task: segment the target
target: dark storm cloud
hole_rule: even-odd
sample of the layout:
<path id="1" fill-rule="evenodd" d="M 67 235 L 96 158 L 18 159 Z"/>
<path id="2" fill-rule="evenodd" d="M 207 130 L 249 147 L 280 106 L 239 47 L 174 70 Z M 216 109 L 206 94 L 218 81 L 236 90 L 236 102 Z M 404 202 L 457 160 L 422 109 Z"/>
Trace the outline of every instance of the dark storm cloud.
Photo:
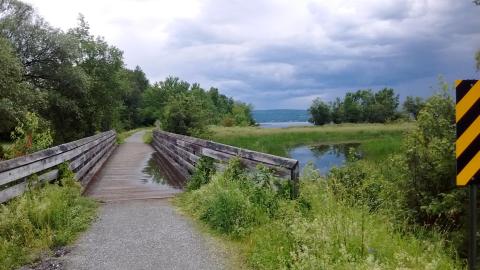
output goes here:
<path id="1" fill-rule="evenodd" d="M 136 57 L 150 76 L 158 80 L 169 74 L 191 81 L 199 81 L 204 87 L 217 86 L 223 92 L 252 103 L 258 108 L 294 107 L 308 107 L 312 98 L 319 96 L 329 101 L 349 90 L 364 88 L 395 87 L 403 94 L 416 94 L 425 96 L 431 93 L 429 86 L 436 84 L 436 77 L 442 73 L 449 81 L 462 76 L 470 77 L 477 76 L 474 69 L 473 53 L 480 47 L 479 20 L 480 7 L 476 7 L 469 1 L 450 0 L 446 1 L 388 1 L 367 1 L 361 4 L 343 5 L 318 2 L 301 3 L 281 1 L 209 1 L 203 4 L 198 17 L 178 20 L 167 25 L 167 40 L 155 48 L 142 52 Z M 142 58 L 148 52 L 153 63 L 143 64 Z"/>

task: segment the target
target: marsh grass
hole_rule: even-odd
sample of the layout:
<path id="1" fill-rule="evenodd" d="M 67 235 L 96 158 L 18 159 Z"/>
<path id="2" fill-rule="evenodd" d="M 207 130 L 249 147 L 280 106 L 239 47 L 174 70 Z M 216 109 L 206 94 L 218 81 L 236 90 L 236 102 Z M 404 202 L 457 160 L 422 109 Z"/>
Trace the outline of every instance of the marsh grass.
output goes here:
<path id="1" fill-rule="evenodd" d="M 351 124 L 329 125 L 318 127 L 267 128 L 249 127 L 212 127 L 213 134 L 211 137 L 212 140 L 239 147 L 281 156 L 287 156 L 289 149 L 300 145 L 348 142 L 355 142 L 366 143 L 362 147 L 367 157 L 373 159 L 380 159 L 384 157 L 388 154 L 399 150 L 404 132 L 410 130 L 414 127 L 414 123 L 398 123 L 396 124 Z"/>
<path id="2" fill-rule="evenodd" d="M 36 259 L 43 253 L 47 252 L 52 248 L 66 245 L 73 242 L 82 231 L 86 230 L 96 215 L 96 202 L 81 195 L 81 187 L 68 172 L 58 184 L 46 184 L 32 188 L 21 196 L 5 204 L 0 205 L 0 270 L 15 269 Z"/>

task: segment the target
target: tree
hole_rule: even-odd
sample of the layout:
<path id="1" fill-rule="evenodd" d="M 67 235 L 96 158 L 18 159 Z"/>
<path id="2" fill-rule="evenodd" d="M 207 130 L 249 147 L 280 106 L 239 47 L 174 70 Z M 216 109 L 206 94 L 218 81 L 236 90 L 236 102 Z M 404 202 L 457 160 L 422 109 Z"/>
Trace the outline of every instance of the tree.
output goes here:
<path id="1" fill-rule="evenodd" d="M 359 101 L 358 96 L 353 93 L 348 92 L 345 96 L 343 103 L 344 108 L 344 112 L 345 118 L 343 119 L 347 122 L 354 123 L 362 122 L 364 118 L 363 114 L 363 110 L 362 106 Z"/>
<path id="2" fill-rule="evenodd" d="M 309 113 L 311 114 L 311 119 L 310 117 L 309 122 L 313 123 L 315 125 L 323 125 L 331 122 L 332 117 L 331 116 L 331 111 L 329 105 L 321 100 L 320 98 L 316 98 L 313 102 L 309 109 Z"/>
<path id="3" fill-rule="evenodd" d="M 403 107 L 404 111 L 411 115 L 416 121 L 420 111 L 425 105 L 425 103 L 422 98 L 419 97 L 407 96 L 405 102 L 404 100 Z"/>
<path id="4" fill-rule="evenodd" d="M 397 108 L 399 104 L 399 95 L 395 95 L 394 90 L 390 88 L 385 88 L 375 93 L 374 110 L 374 115 L 370 122 L 377 122 L 384 123 L 397 117 Z"/>
<path id="5" fill-rule="evenodd" d="M 0 116 L 0 137 L 7 139 L 11 131 L 15 128 L 24 117 L 26 113 L 31 107 L 34 93 L 22 81 L 22 67 L 20 61 L 16 57 L 8 41 L 0 37 Z"/>
<path id="6" fill-rule="evenodd" d="M 341 99 L 337 97 L 330 105 L 331 109 L 331 114 L 332 120 L 336 125 L 345 121 L 345 117 L 344 104 L 342 100 Z"/>

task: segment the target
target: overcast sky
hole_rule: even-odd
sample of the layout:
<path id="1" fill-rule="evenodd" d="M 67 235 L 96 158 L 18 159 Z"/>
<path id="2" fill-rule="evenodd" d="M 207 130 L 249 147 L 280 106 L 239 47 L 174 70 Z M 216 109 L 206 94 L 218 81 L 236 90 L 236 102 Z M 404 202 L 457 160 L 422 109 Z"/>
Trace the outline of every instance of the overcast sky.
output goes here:
<path id="1" fill-rule="evenodd" d="M 137 64 L 144 70 L 151 82 L 163 80 L 167 75 L 174 75 L 190 82 L 199 82 L 204 88 L 217 87 L 222 93 L 252 104 L 258 109 L 283 108 L 307 108 L 316 96 L 328 101 L 349 91 L 366 88 L 379 89 L 383 87 L 393 87 L 404 97 L 408 95 L 428 96 L 433 92 L 440 74 L 449 82 L 461 78 L 478 78 L 480 74 L 475 69 L 474 53 L 480 48 L 480 8 L 473 5 L 471 0 L 319 0 L 315 1 L 303 0 L 170 0 L 90 0 L 76 1 L 54 0 L 28 0 L 52 25 L 66 30 L 76 25 L 79 12 L 84 14 L 93 34 L 102 36 L 111 44 L 123 50 L 127 67 L 134 68 Z"/>

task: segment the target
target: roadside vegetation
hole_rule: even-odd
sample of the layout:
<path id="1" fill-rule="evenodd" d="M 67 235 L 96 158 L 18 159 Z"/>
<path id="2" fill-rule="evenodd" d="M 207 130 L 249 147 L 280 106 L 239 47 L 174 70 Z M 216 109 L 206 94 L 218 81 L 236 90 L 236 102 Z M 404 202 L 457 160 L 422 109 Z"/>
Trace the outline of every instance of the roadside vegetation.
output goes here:
<path id="1" fill-rule="evenodd" d="M 239 161 L 232 161 L 224 172 L 210 172 L 200 165 L 192 179 L 197 179 L 191 189 L 176 200 L 181 209 L 207 225 L 211 230 L 240 246 L 247 266 L 256 269 L 462 269 L 465 265 L 465 206 L 465 190 L 455 188 L 454 121 L 454 102 L 444 89 L 428 99 L 418 115 L 418 121 L 414 124 L 380 125 L 365 124 L 283 129 L 215 128 L 218 133 L 213 135 L 216 139 L 223 138 L 223 142 L 258 150 L 269 149 L 273 154 L 284 153 L 291 143 L 331 142 L 337 140 L 347 141 L 351 138 L 363 138 L 372 158 L 357 160 L 354 156 L 350 156 L 345 166 L 332 169 L 324 178 L 311 166 L 307 166 L 301 177 L 300 198 L 290 201 L 288 184 L 272 176 L 265 168 L 252 173 L 243 170 Z M 385 152 L 381 144 L 390 145 Z"/>
<path id="2" fill-rule="evenodd" d="M 5 204 L 0 205 L 0 270 L 16 269 L 21 266 L 30 263 L 47 254 L 53 249 L 70 244 L 77 238 L 80 232 L 85 231 L 96 216 L 96 203 L 92 200 L 81 195 L 81 186 L 74 180 L 72 172 L 68 170 L 65 163 L 61 170 L 62 177 L 55 183 L 40 184 L 34 176 L 30 177 L 28 191 L 21 196 L 16 198 Z"/>

